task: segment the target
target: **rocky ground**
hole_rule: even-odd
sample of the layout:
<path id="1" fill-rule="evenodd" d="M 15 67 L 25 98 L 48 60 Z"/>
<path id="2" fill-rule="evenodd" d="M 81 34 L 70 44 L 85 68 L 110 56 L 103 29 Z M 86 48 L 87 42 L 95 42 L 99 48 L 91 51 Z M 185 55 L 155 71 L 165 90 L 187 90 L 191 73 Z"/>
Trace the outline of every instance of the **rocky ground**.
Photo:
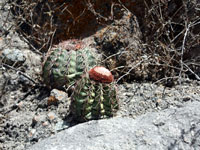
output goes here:
<path id="1" fill-rule="evenodd" d="M 69 147 L 68 149 L 94 149 L 177 149 L 197 149 L 200 147 L 198 142 L 199 134 L 199 110 L 198 112 L 200 97 L 200 82 L 188 79 L 183 79 L 176 85 L 172 87 L 167 87 L 154 83 L 139 83 L 135 82 L 131 83 L 118 84 L 118 93 L 120 106 L 120 110 L 117 112 L 117 116 L 112 119 L 88 122 L 78 125 L 72 122 L 69 110 L 70 98 L 66 92 L 55 89 L 49 91 L 40 81 L 41 66 L 43 55 L 33 51 L 15 31 L 12 27 L 11 19 L 8 15 L 8 6 L 1 7 L 0 20 L 0 56 L 1 60 L 0 71 L 0 149 L 5 150 L 23 150 L 28 148 L 36 150 L 43 149 L 64 149 L 64 147 Z M 57 105 L 52 105 L 50 97 L 55 96 L 57 100 Z M 64 139 L 69 142 L 62 147 L 62 143 L 63 133 Z M 48 147 L 49 143 L 55 142 L 54 147 Z M 45 139 L 55 134 L 55 136 L 46 141 Z M 90 42 L 94 42 L 92 37 L 90 37 Z M 48 146 L 41 148 L 40 144 Z M 157 123 L 153 122 L 157 116 Z M 87 144 L 93 145 L 94 146 L 88 147 Z M 154 126 L 163 126 L 157 128 Z M 36 142 L 37 144 L 31 148 Z M 39 142 L 44 139 L 42 143 Z"/>

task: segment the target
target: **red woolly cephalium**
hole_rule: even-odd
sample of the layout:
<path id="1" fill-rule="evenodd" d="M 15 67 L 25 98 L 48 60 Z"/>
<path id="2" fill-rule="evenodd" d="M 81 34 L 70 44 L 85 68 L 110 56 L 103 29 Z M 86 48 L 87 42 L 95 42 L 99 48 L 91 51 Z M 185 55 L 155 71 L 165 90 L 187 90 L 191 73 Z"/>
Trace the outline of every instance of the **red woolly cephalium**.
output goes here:
<path id="1" fill-rule="evenodd" d="M 110 83 L 114 81 L 114 78 L 112 74 L 109 70 L 102 66 L 97 66 L 93 68 L 89 71 L 89 75 L 91 79 L 98 81 L 102 83 Z"/>

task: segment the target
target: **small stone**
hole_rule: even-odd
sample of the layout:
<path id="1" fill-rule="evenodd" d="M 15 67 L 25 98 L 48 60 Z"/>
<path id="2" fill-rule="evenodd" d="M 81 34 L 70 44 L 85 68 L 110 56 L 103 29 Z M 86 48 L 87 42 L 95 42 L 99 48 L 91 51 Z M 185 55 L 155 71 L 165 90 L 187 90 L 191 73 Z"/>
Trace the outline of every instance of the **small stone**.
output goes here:
<path id="1" fill-rule="evenodd" d="M 162 101 L 161 99 L 157 99 L 156 101 L 159 105 Z"/>
<path id="2" fill-rule="evenodd" d="M 53 112 L 49 112 L 47 115 L 49 120 L 51 121 L 55 119 L 56 118 L 56 114 Z"/>
<path id="3" fill-rule="evenodd" d="M 37 124 L 38 123 L 42 123 L 46 121 L 46 116 L 44 115 L 35 115 L 32 120 L 32 124 L 33 126 Z"/>
<path id="4" fill-rule="evenodd" d="M 23 53 L 18 49 L 4 49 L 2 52 L 2 56 L 1 56 L 4 63 L 8 64 L 9 65 L 14 65 L 14 64 L 18 66 L 19 65 L 23 64 L 24 63 L 26 59 Z"/>
<path id="5" fill-rule="evenodd" d="M 32 129 L 29 133 L 28 135 L 30 138 L 34 136 L 36 132 L 36 129 Z"/>
<path id="6" fill-rule="evenodd" d="M 47 104 L 48 102 L 48 106 L 53 105 L 57 105 L 58 103 L 58 99 L 57 99 L 53 96 L 49 96 L 48 100 Z"/>
<path id="7" fill-rule="evenodd" d="M 17 150 L 21 150 L 25 148 L 25 146 L 21 144 L 19 145 L 14 149 Z"/>
<path id="8" fill-rule="evenodd" d="M 56 131 L 60 131 L 69 127 L 70 125 L 71 124 L 67 122 L 62 120 L 58 120 L 58 121 L 55 126 L 56 127 L 54 127 Z"/>
<path id="9" fill-rule="evenodd" d="M 1 136 L 0 139 L 0 143 L 4 143 L 6 140 L 5 136 Z"/>
<path id="10" fill-rule="evenodd" d="M 1 114 L 0 115 L 0 120 L 4 118 L 5 118 L 5 116 Z"/>
<path id="11" fill-rule="evenodd" d="M 51 105 L 57 105 L 59 101 L 60 103 L 60 101 L 64 102 L 66 101 L 67 98 L 68 100 L 68 94 L 62 91 L 55 89 L 54 88 L 51 92 L 51 93 L 48 99 L 48 106 Z"/>
<path id="12" fill-rule="evenodd" d="M 46 121 L 41 124 L 45 127 L 49 125 L 50 124 Z"/>

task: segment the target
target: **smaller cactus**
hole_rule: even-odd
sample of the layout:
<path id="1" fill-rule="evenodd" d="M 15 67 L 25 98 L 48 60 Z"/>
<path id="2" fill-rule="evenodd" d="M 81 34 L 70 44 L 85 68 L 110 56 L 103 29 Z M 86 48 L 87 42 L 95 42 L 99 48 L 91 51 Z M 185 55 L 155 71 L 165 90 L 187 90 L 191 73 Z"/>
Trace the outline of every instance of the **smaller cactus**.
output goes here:
<path id="1" fill-rule="evenodd" d="M 43 66 L 43 72 L 42 76 L 44 80 L 44 82 L 48 87 L 55 88 L 60 88 L 65 85 L 69 86 L 69 85 L 73 84 L 76 80 L 80 78 L 81 75 L 87 71 L 88 71 L 97 64 L 97 61 L 90 49 L 86 47 L 86 48 L 75 51 L 76 50 L 70 50 L 70 51 L 60 48 L 55 48 L 48 54 Z"/>
<path id="2" fill-rule="evenodd" d="M 75 120 L 79 122 L 83 122 L 85 121 L 99 119 L 113 117 L 118 108 L 118 102 L 116 94 L 116 87 L 114 83 L 103 83 L 90 79 L 89 74 L 87 73 L 76 83 L 75 90 L 71 97 L 72 98 L 71 109 L 73 115 Z M 100 81 L 103 79 L 99 80 Z"/>

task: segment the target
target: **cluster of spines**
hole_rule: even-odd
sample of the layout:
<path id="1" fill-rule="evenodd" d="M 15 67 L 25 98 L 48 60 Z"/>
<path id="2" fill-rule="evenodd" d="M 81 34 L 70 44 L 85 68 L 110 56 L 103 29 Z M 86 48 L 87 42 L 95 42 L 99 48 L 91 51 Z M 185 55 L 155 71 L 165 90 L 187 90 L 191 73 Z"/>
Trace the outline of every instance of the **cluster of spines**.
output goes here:
<path id="1" fill-rule="evenodd" d="M 43 75 L 44 82 L 48 87 L 55 88 L 60 88 L 64 85 L 68 86 L 74 83 L 79 79 L 81 75 L 88 71 L 97 64 L 97 61 L 90 50 L 91 49 L 86 48 L 76 51 L 73 50 L 69 51 L 59 48 L 54 48 L 51 53 L 48 54 L 44 64 L 43 67 L 43 72 L 42 77 Z"/>
<path id="2" fill-rule="evenodd" d="M 114 84 L 115 83 L 103 83 L 91 80 L 89 77 L 89 75 L 85 75 L 77 84 L 75 88 L 75 90 L 72 96 L 72 100 L 71 109 L 74 116 L 75 120 L 82 122 L 90 120 L 106 118 L 112 117 L 114 115 L 118 108 L 118 104 L 116 92 L 116 88 Z"/>

